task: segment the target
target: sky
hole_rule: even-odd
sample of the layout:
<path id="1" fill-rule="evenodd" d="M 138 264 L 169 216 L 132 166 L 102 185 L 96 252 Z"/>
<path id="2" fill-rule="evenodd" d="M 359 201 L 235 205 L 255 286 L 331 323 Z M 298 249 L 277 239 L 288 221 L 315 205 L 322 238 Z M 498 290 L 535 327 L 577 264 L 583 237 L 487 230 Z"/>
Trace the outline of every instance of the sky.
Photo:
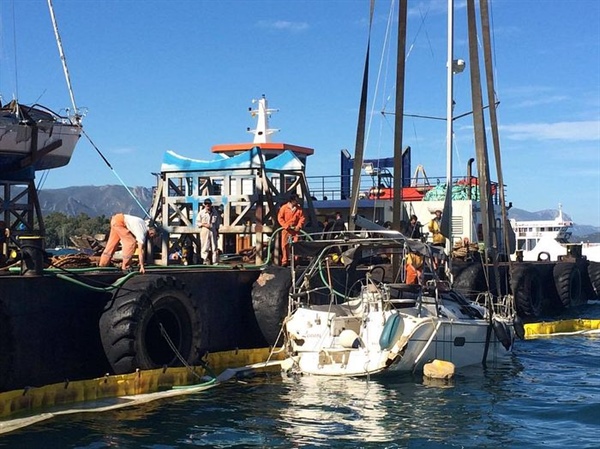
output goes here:
<path id="1" fill-rule="evenodd" d="M 368 37 L 369 0 L 210 0 L 52 0 L 77 107 L 87 109 L 83 122 L 85 132 L 68 167 L 36 173 L 38 188 L 47 189 L 83 185 L 125 184 L 152 188 L 164 154 L 168 149 L 188 158 L 212 160 L 211 145 L 252 141 L 246 130 L 256 126 L 248 111 L 252 101 L 266 94 L 270 107 L 280 109 L 271 119 L 271 127 L 281 129 L 272 140 L 315 148 L 307 164 L 308 176 L 338 175 L 341 149 L 354 153 L 362 77 Z M 490 0 L 495 81 L 503 172 L 507 198 L 517 208 L 533 211 L 561 208 L 579 225 L 600 226 L 600 3 L 596 0 Z M 446 0 L 409 0 L 405 95 L 404 145 L 412 147 L 412 171 L 421 164 L 429 177 L 445 176 L 445 122 L 411 117 L 415 115 L 445 116 L 447 5 Z M 40 103 L 62 113 L 71 106 L 46 0 L 3 0 L 0 4 L 0 92 L 4 103 L 15 97 L 25 104 Z M 371 64 L 366 158 L 393 156 L 393 115 L 381 115 L 382 110 L 393 113 L 395 43 L 387 36 L 391 1 L 377 0 L 371 36 Z M 469 116 L 455 122 L 453 174 L 464 175 L 468 159 L 474 156 L 473 119 Z M 455 0 L 455 57 L 468 60 L 465 1 Z M 471 111 L 467 70 L 454 78 L 456 114 Z M 391 30 L 396 27 L 394 11 Z"/>

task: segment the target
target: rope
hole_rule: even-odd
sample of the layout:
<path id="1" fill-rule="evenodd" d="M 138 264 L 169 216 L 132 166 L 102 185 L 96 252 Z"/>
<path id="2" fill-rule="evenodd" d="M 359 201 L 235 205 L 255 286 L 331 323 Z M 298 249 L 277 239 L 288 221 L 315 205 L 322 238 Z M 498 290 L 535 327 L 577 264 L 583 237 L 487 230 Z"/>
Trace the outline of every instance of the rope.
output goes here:
<path id="1" fill-rule="evenodd" d="M 201 379 L 201 377 L 185 359 L 178 350 L 162 324 L 159 320 L 159 325 L 162 337 L 163 337 L 178 359 L 189 372 L 194 376 L 199 379 Z M 207 363 L 200 359 L 202 365 L 213 379 L 210 380 L 209 383 L 216 382 L 216 376 L 213 371 L 209 367 Z M 151 301 L 151 307 L 156 316 L 156 312 Z"/>
<path id="2" fill-rule="evenodd" d="M 85 131 L 85 130 L 81 129 L 82 132 L 99 155 L 105 163 L 117 178 L 121 184 L 127 191 L 132 198 L 137 204 L 143 212 L 147 218 L 151 218 L 149 214 L 122 179 L 114 169 L 106 157 L 102 153 L 96 145 Z"/>

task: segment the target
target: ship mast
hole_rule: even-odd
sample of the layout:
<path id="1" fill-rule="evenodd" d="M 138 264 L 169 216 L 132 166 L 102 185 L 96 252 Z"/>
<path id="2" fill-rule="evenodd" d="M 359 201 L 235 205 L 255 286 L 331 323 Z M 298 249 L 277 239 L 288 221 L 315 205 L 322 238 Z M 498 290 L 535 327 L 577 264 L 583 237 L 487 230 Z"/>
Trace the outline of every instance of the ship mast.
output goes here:
<path id="1" fill-rule="evenodd" d="M 453 53 L 454 33 L 454 0 L 448 0 L 447 29 L 447 93 L 446 118 L 446 189 L 441 226 L 441 233 L 447 237 L 446 243 L 448 254 L 450 254 L 452 243 L 452 228 L 451 224 L 452 212 L 452 173 L 453 127 L 453 78 L 455 71 L 455 65 Z M 464 67 L 464 62 L 463 65 L 456 64 L 458 73 L 459 67 Z"/>
<path id="2" fill-rule="evenodd" d="M 267 100 L 264 94 L 263 94 L 260 100 L 252 100 L 253 103 L 257 103 L 258 105 L 256 109 L 249 108 L 252 117 L 257 117 L 257 127 L 253 130 L 248 128 L 248 132 L 253 133 L 254 135 L 253 143 L 258 144 L 271 142 L 271 135 L 279 131 L 279 129 L 270 129 L 269 126 L 268 120 L 273 112 L 278 112 L 278 109 L 269 109 Z"/>
<path id="3" fill-rule="evenodd" d="M 73 109 L 73 117 L 76 123 L 79 124 L 81 123 L 81 115 L 80 115 L 76 104 L 69 73 L 65 55 L 63 49 L 62 43 L 58 29 L 57 22 L 55 16 L 53 7 L 52 0 L 47 0 L 49 10 L 53 26 L 53 28 L 60 57 L 62 64 L 66 82 L 70 97 Z"/>

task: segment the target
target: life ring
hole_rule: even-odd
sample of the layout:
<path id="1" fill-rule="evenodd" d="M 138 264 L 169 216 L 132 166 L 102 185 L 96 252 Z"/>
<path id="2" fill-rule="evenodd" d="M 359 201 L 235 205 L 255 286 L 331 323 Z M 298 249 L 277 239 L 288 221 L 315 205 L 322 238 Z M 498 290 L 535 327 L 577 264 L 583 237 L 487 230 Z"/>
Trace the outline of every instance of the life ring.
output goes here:
<path id="1" fill-rule="evenodd" d="M 116 374 L 132 373 L 137 369 L 153 369 L 165 366 L 182 366 L 181 356 L 187 363 L 192 364 L 197 355 L 197 351 L 200 346 L 200 326 L 191 296 L 177 279 L 171 276 L 151 275 L 135 276 L 124 284 L 114 295 L 100 319 L 99 325 L 102 344 L 108 361 Z M 165 334 L 176 348 L 172 348 Z"/>
<path id="2" fill-rule="evenodd" d="M 492 321 L 492 326 L 496 337 L 507 351 L 511 348 L 512 344 L 512 338 L 510 330 L 506 322 L 494 318 Z"/>
<path id="3" fill-rule="evenodd" d="M 581 274 L 577 265 L 573 262 L 559 262 L 554 266 L 553 273 L 554 281 L 559 299 L 564 307 L 568 307 L 578 305 L 580 301 L 582 289 Z"/>
<path id="4" fill-rule="evenodd" d="M 268 345 L 275 346 L 280 333 L 283 321 L 287 314 L 288 310 L 289 294 L 292 282 L 291 272 L 288 268 L 275 266 L 268 266 L 262 272 L 252 286 L 252 304 L 257 322 L 262 333 Z"/>
<path id="5" fill-rule="evenodd" d="M 543 305 L 543 291 L 540 276 L 533 266 L 524 264 L 522 265 L 514 265 L 511 274 L 510 286 L 514 297 L 518 314 L 523 317 L 534 318 L 541 316 Z"/>
<path id="6" fill-rule="evenodd" d="M 549 253 L 545 251 L 541 251 L 538 255 L 537 260 L 540 261 L 544 261 L 544 262 L 552 260 L 551 259 L 551 257 Z"/>

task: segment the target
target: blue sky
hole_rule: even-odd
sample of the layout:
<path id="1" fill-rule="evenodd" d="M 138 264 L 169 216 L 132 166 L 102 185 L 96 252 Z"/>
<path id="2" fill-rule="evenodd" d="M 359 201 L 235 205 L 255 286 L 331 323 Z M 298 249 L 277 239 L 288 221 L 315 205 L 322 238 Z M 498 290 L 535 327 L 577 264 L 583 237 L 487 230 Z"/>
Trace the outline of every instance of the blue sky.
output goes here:
<path id="1" fill-rule="evenodd" d="M 211 145 L 251 140 L 245 128 L 255 126 L 247 111 L 252 99 L 266 94 L 271 106 L 281 111 L 273 116 L 271 126 L 282 130 L 273 139 L 316 149 L 307 166 L 308 175 L 338 175 L 340 149 L 353 151 L 367 36 L 368 0 L 211 1 L 193 0 L 53 0 L 78 107 L 88 108 L 84 129 L 112 165 L 113 173 L 83 136 L 69 166 L 38 175 L 38 183 L 43 189 L 80 185 L 119 184 L 115 172 L 128 186 L 153 186 L 166 149 L 194 159 L 212 159 Z M 562 207 L 578 224 L 600 225 L 600 3 L 596 0 L 495 0 L 491 2 L 502 163 L 508 199 L 516 207 L 532 211 Z M 23 104 L 41 103 L 59 111 L 70 104 L 45 0 L 17 0 L 0 2 L 2 38 L 0 45 L 0 91 L 5 102 L 16 95 Z M 445 115 L 446 0 L 410 1 L 405 113 L 441 116 Z M 393 111 L 393 76 L 382 50 L 390 2 L 378 0 L 372 38 L 370 128 L 365 156 L 372 158 L 392 156 L 392 117 L 383 120 L 379 110 Z M 413 169 L 421 163 L 430 177 L 443 176 L 445 169 L 445 123 L 405 118 L 403 144 L 412 146 Z M 454 174 L 464 174 L 467 160 L 474 155 L 471 118 L 455 122 Z M 455 57 L 468 60 L 465 24 L 465 2 L 456 0 Z M 455 78 L 456 113 L 470 111 L 468 71 Z"/>

